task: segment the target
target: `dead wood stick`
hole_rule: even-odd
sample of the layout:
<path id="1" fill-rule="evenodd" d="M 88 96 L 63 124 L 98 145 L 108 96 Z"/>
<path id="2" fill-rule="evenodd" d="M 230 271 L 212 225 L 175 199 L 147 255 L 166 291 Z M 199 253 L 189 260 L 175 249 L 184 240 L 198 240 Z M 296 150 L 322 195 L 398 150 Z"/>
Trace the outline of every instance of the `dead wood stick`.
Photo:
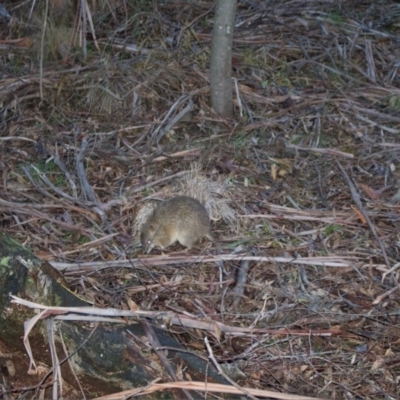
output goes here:
<path id="1" fill-rule="evenodd" d="M 82 190 L 88 199 L 97 205 L 92 208 L 100 217 L 109 234 L 113 233 L 110 225 L 104 212 L 101 208 L 101 205 L 98 200 L 94 192 L 94 191 L 90 185 L 86 176 L 86 171 L 84 166 L 84 162 L 85 152 L 87 147 L 89 143 L 87 139 L 83 137 L 81 144 L 81 146 L 76 158 L 76 166 L 77 174 L 79 178 L 81 185 Z"/>
<path id="2" fill-rule="evenodd" d="M 54 191 L 62 197 L 66 198 L 68 200 L 72 201 L 76 201 L 76 197 L 71 196 L 66 193 L 54 185 L 45 175 L 41 173 L 39 169 L 33 165 L 29 166 L 36 172 L 41 180 L 46 184 Z"/>
<path id="3" fill-rule="evenodd" d="M 362 112 L 360 113 L 365 113 L 382 119 L 383 121 L 396 123 L 400 123 L 400 118 L 389 114 L 388 113 L 384 113 L 374 110 L 357 106 L 353 106 L 356 110 Z M 354 114 L 357 116 L 358 112 Z M 381 125 L 375 124 L 379 126 Z"/>
<path id="4" fill-rule="evenodd" d="M 242 387 L 235 382 L 225 373 L 220 365 L 216 360 L 213 353 L 207 337 L 205 337 L 205 343 L 211 360 L 219 372 L 228 382 L 239 390 L 251 399 L 253 400 L 257 400 L 257 398 L 249 393 L 246 389 Z"/>
<path id="5" fill-rule="evenodd" d="M 224 261 L 245 260 L 270 263 L 275 264 L 279 263 L 297 265 L 317 265 L 327 267 L 350 267 L 353 263 L 361 261 L 355 257 L 341 257 L 335 256 L 313 257 L 296 258 L 290 257 L 249 256 L 243 253 L 238 254 L 223 254 L 215 256 L 209 255 L 204 256 L 194 255 L 176 255 L 174 254 L 168 255 L 134 258 L 126 260 L 86 262 L 78 263 L 50 262 L 53 267 L 68 274 L 72 274 L 75 272 L 81 273 L 84 271 L 94 271 L 109 268 L 142 268 L 146 271 L 149 266 L 157 266 L 178 265 L 188 263 L 200 263 Z"/>
<path id="6" fill-rule="evenodd" d="M 336 162 L 350 190 L 353 199 L 356 205 L 367 222 L 370 229 L 374 236 L 377 241 L 382 253 L 385 262 L 390 270 L 391 266 L 387 256 L 386 251 L 380 238 L 379 237 L 373 224 L 369 217 L 369 215 L 362 205 L 359 195 L 353 183 L 345 170 L 337 159 Z"/>
<path id="7" fill-rule="evenodd" d="M 250 262 L 247 260 L 243 260 L 240 262 L 240 266 L 239 271 L 237 277 L 237 283 L 233 291 L 233 293 L 234 299 L 232 304 L 232 308 L 237 308 L 243 295 L 248 274 L 249 266 Z"/>
<path id="8" fill-rule="evenodd" d="M 174 382 L 178 382 L 179 380 L 175 373 L 175 372 L 170 363 L 168 359 L 161 349 L 160 351 L 161 345 L 155 332 L 152 326 L 145 320 L 141 319 L 140 324 L 143 330 L 146 334 L 147 338 L 153 349 L 156 353 L 162 364 Z M 190 393 L 187 390 L 183 389 L 183 393 L 185 393 L 186 397 L 191 400 L 194 400 Z"/>
<path id="9" fill-rule="evenodd" d="M 197 156 L 201 154 L 201 148 L 192 148 L 194 149 L 190 149 L 177 152 L 164 156 L 159 156 L 153 159 L 152 162 L 158 162 L 166 160 L 171 158 L 178 157 L 183 157 L 188 155 L 193 156 Z"/>
<path id="10" fill-rule="evenodd" d="M 57 198 L 55 197 L 41 186 L 38 184 L 32 176 L 27 166 L 22 166 L 22 170 L 23 170 L 28 179 L 38 192 L 43 195 L 50 198 L 55 201 L 57 201 Z"/>
<path id="11" fill-rule="evenodd" d="M 393 287 L 393 288 L 377 297 L 372 303 L 372 305 L 376 305 L 381 303 L 384 299 L 391 295 L 393 292 L 400 288 L 400 285 L 397 285 Z"/>
<path id="12" fill-rule="evenodd" d="M 58 146 L 56 146 L 55 149 L 55 155 L 53 155 L 53 160 L 54 162 L 64 174 L 64 175 L 69 183 L 73 194 L 73 198 L 77 199 L 78 198 L 78 194 L 77 190 L 76 185 L 72 177 L 63 161 L 60 159 L 58 150 Z"/>
<path id="13" fill-rule="evenodd" d="M 87 139 L 83 137 L 81 144 L 81 146 L 76 158 L 76 165 L 77 175 L 78 175 L 83 193 L 86 195 L 86 199 L 88 199 L 97 205 L 98 201 L 94 192 L 87 179 L 84 164 L 85 151 L 89 143 Z"/>
<path id="14" fill-rule="evenodd" d="M 326 154 L 334 156 L 340 156 L 353 159 L 354 158 L 354 154 L 343 152 L 336 149 L 330 148 L 319 148 L 313 147 L 315 148 L 299 146 L 287 143 L 285 143 L 287 149 L 294 149 L 296 150 L 312 152 L 322 154 Z"/>
<path id="15" fill-rule="evenodd" d="M 184 94 L 175 102 L 167 113 L 160 125 L 156 128 L 152 135 L 151 141 L 157 143 L 157 145 L 164 135 L 178 122 L 189 112 L 193 109 L 194 104 L 190 96 Z M 178 109 L 180 105 L 186 102 L 187 101 L 186 107 L 176 114 L 172 119 L 168 120 L 173 113 Z"/>
<path id="16" fill-rule="evenodd" d="M 163 182 L 166 181 L 182 176 L 191 171 L 186 170 L 185 171 L 181 171 L 172 175 L 167 176 L 160 179 L 146 184 L 142 186 L 136 188 L 131 191 L 132 195 L 134 193 L 140 192 L 151 187 Z"/>
<path id="17" fill-rule="evenodd" d="M 46 220 L 53 224 L 58 225 L 64 228 L 75 231 L 79 232 L 83 235 L 88 236 L 86 237 L 91 238 L 90 234 L 92 231 L 84 228 L 80 226 L 69 223 L 49 217 L 49 215 L 39 211 L 35 209 L 31 209 L 30 207 L 23 207 L 25 206 L 20 204 L 11 202 L 7 202 L 1 199 L 0 200 L 0 206 L 6 206 L 3 208 L 8 211 L 11 209 L 13 213 L 18 213 L 26 215 L 40 219 Z"/>

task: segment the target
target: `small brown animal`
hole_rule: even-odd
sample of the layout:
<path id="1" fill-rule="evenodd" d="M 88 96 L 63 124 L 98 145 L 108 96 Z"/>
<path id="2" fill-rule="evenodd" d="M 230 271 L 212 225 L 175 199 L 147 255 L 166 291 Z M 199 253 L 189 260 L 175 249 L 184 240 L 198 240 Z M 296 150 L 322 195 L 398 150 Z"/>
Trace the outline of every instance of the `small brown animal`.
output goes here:
<path id="1" fill-rule="evenodd" d="M 155 247 L 166 248 L 177 241 L 185 247 L 190 248 L 201 239 L 205 237 L 216 243 L 211 234 L 210 221 L 208 213 L 204 206 L 197 200 L 193 198 L 185 196 L 177 196 L 164 201 L 155 209 L 141 229 L 140 240 L 148 253 Z"/>

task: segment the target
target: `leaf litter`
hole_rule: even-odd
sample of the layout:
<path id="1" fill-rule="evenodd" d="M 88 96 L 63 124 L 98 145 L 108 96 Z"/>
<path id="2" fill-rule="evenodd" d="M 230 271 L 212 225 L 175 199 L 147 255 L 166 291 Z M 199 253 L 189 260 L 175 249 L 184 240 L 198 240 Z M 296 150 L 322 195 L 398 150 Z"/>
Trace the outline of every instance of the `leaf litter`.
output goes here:
<path id="1" fill-rule="evenodd" d="M 71 289 L 102 307 L 129 309 L 129 300 L 148 312 L 171 311 L 184 314 L 195 323 L 181 328 L 179 339 L 189 349 L 211 357 L 204 343 L 206 336 L 211 343 L 212 357 L 223 365 L 234 365 L 240 372 L 237 383 L 242 387 L 324 398 L 399 398 L 399 305 L 399 173 L 400 151 L 399 3 L 394 2 L 240 1 L 236 21 L 233 62 L 235 121 L 225 121 L 210 109 L 208 68 L 212 22 L 212 2 L 140 2 L 140 10 L 129 3 L 113 0 L 89 5 L 91 23 L 87 25 L 85 52 L 79 42 L 82 27 L 73 24 L 76 12 L 68 2 L 50 2 L 49 14 L 53 21 L 41 45 L 44 4 L 32 5 L 21 1 L 6 2 L 12 21 L 0 20 L 0 56 L 2 60 L 0 162 L 3 180 L 0 189 L 0 221 L 2 230 L 63 271 Z M 213 247 L 204 242 L 186 254 L 177 244 L 162 255 L 156 251 L 147 258 L 137 244 L 137 218 L 144 205 L 180 193 L 192 194 L 205 202 L 213 217 L 213 234 L 221 244 L 222 254 L 217 256 Z M 220 284 L 214 261 L 221 259 L 234 278 L 243 267 L 249 272 L 240 292 L 231 278 Z M 203 319 L 216 322 L 211 332 L 193 327 Z"/>

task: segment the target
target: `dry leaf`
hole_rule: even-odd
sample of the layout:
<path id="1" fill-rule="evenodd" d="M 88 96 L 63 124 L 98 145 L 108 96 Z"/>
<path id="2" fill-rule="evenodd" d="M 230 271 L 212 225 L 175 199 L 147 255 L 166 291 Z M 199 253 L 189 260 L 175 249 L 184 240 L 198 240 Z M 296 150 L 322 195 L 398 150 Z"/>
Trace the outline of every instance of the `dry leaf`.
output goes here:
<path id="1" fill-rule="evenodd" d="M 379 198 L 380 193 L 377 192 L 368 186 L 364 184 L 360 184 L 360 186 L 364 192 L 370 199 L 375 200 L 378 198 Z"/>
<path id="2" fill-rule="evenodd" d="M 130 311 L 138 311 L 139 309 L 138 305 L 129 297 L 126 297 L 126 300 L 129 307 Z"/>
<path id="3" fill-rule="evenodd" d="M 214 335 L 218 342 L 220 342 L 221 334 L 221 329 L 218 323 L 214 323 Z"/>
<path id="4" fill-rule="evenodd" d="M 358 217 L 364 225 L 365 223 L 366 225 L 366 221 L 364 217 L 360 211 L 359 210 L 359 209 L 352 205 L 351 206 L 352 210 L 356 213 Z"/>

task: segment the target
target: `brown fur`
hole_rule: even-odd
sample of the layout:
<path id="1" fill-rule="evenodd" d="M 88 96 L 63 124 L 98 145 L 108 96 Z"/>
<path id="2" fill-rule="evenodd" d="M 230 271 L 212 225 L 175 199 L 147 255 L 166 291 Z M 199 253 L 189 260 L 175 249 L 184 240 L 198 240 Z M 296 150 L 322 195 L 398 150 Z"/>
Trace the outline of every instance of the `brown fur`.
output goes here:
<path id="1" fill-rule="evenodd" d="M 197 242 L 205 236 L 212 241 L 215 242 L 211 234 L 210 219 L 207 211 L 203 205 L 197 200 L 193 198 L 185 196 L 177 196 L 164 201 L 154 210 L 142 228 L 140 237 L 142 245 L 146 248 L 147 252 L 150 252 L 152 248 L 157 247 L 163 249 L 171 245 L 177 241 L 185 247 L 190 248 Z"/>

